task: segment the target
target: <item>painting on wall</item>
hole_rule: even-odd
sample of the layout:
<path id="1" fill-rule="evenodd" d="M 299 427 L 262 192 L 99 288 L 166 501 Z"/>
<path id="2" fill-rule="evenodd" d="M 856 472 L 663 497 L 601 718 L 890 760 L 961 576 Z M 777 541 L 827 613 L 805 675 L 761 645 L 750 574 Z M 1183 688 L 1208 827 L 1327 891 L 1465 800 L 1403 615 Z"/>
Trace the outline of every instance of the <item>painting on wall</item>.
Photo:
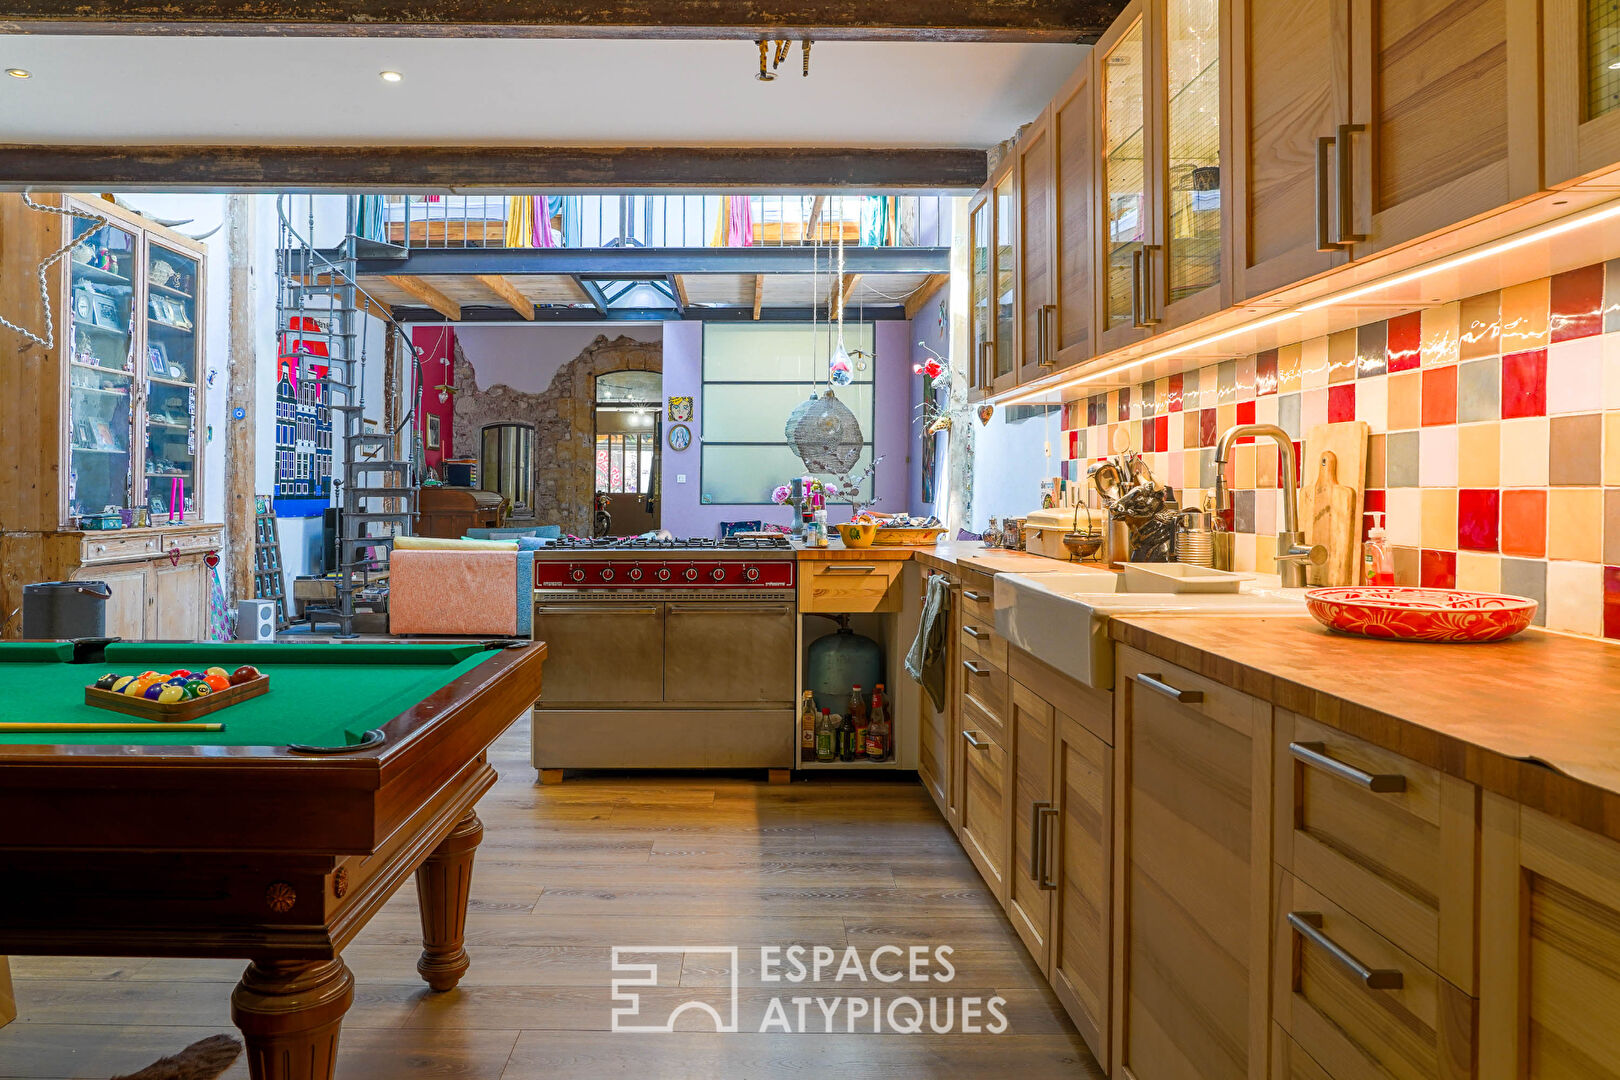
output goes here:
<path id="1" fill-rule="evenodd" d="M 694 401 L 693 396 L 670 396 L 669 401 L 669 416 L 671 421 L 678 423 L 691 421 L 693 417 Z"/>
<path id="2" fill-rule="evenodd" d="M 426 417 L 426 425 L 425 448 L 429 450 L 438 450 L 441 446 L 441 419 L 440 415 L 429 413 Z"/>

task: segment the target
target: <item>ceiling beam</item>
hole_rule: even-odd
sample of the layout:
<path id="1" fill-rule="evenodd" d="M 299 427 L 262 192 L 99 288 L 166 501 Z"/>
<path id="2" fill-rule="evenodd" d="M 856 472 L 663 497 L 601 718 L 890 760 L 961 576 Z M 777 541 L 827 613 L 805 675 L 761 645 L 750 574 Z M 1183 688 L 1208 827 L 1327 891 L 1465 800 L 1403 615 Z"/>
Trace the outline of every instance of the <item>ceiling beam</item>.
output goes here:
<path id="1" fill-rule="evenodd" d="M 754 279 L 753 300 L 753 320 L 759 322 L 763 305 L 764 275 L 756 274 Z"/>
<path id="2" fill-rule="evenodd" d="M 396 0 L 162 0 L 11 0 L 0 24 L 0 33 L 93 34 L 182 34 L 218 36 L 475 37 L 701 39 L 811 38 L 819 40 L 1054 42 L 1093 44 L 1125 5 L 1125 0 L 778 0 L 599 0 L 585 5 L 575 0 Z"/>
<path id="3" fill-rule="evenodd" d="M 808 246 L 761 246 L 742 248 L 416 248 L 405 255 L 358 259 L 357 272 L 362 277 L 397 275 L 478 275 L 589 274 L 606 278 L 648 278 L 671 274 L 689 276 L 700 274 L 828 274 L 828 255 Z M 844 255 L 847 274 L 937 274 L 949 272 L 950 248 L 882 248 L 848 247 Z M 296 248 L 286 253 L 288 269 L 296 273 L 301 256 Z M 328 250 L 324 256 L 335 260 L 337 254 Z"/>
<path id="4" fill-rule="evenodd" d="M 680 274 L 671 274 L 670 280 L 678 300 L 678 305 L 683 311 L 691 305 L 684 276 Z"/>
<path id="5" fill-rule="evenodd" d="M 0 144 L 0 190 L 129 190 L 159 192 L 433 192 L 523 194 L 616 191 L 627 193 L 738 191 L 793 194 L 848 190 L 964 194 L 980 189 L 989 175 L 986 153 L 978 148 L 933 149 L 730 147 L 449 146 L 57 145 Z M 0 15 L 0 35 L 7 25 Z"/>
<path id="6" fill-rule="evenodd" d="M 426 282 L 414 277 L 396 275 L 385 278 L 389 283 L 409 295 L 421 301 L 450 321 L 460 321 L 462 314 L 462 308 L 460 304 Z"/>
<path id="7" fill-rule="evenodd" d="M 847 307 L 851 296 L 862 280 L 863 275 L 859 273 L 849 273 L 843 279 L 843 288 L 830 298 L 829 317 L 836 319 L 840 311 Z"/>
<path id="8" fill-rule="evenodd" d="M 523 295 L 510 280 L 501 275 L 476 275 L 476 280 L 486 287 L 489 291 L 508 304 L 521 316 L 529 320 L 533 320 L 535 306 L 534 302 Z"/>
<path id="9" fill-rule="evenodd" d="M 948 273 L 930 274 L 907 299 L 905 305 L 907 319 L 914 319 L 937 289 L 949 281 L 950 277 Z"/>
<path id="10" fill-rule="evenodd" d="M 610 306 L 600 284 L 596 281 L 574 274 L 572 278 L 576 285 L 586 296 L 596 312 L 601 315 L 607 314 Z"/>
<path id="11" fill-rule="evenodd" d="M 604 314 L 589 306 L 541 305 L 536 308 L 535 323 L 595 323 L 628 321 L 651 322 L 662 321 L 741 322 L 754 321 L 751 304 L 692 307 L 682 316 L 669 307 L 635 308 L 611 308 Z M 824 312 L 807 306 L 765 306 L 758 321 L 808 324 L 825 318 Z M 483 306 L 463 305 L 460 323 L 519 323 L 522 318 L 504 304 Z M 446 320 L 442 314 L 426 307 L 400 305 L 392 308 L 393 318 L 402 323 L 441 323 Z M 879 307 L 867 306 L 864 310 L 864 322 L 905 320 L 904 309 L 899 304 Z"/>

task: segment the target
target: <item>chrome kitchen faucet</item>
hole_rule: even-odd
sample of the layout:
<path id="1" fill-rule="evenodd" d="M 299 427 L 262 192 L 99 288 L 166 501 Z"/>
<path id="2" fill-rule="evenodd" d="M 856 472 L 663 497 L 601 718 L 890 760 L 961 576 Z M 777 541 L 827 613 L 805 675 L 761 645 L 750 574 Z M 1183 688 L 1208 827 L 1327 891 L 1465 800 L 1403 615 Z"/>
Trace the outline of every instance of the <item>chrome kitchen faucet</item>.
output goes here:
<path id="1" fill-rule="evenodd" d="M 1269 437 L 1276 441 L 1281 452 L 1283 476 L 1282 527 L 1278 534 L 1276 559 L 1282 586 L 1286 588 L 1303 588 L 1306 584 L 1306 564 L 1321 565 L 1327 560 L 1327 549 L 1321 545 L 1306 546 L 1304 535 L 1298 527 L 1298 506 L 1299 488 L 1292 440 L 1284 430 L 1272 424 L 1248 424 L 1231 427 L 1219 437 L 1215 450 L 1216 477 L 1215 484 L 1215 504 L 1217 512 L 1227 509 L 1224 468 L 1234 442 L 1237 438 L 1246 436 Z"/>

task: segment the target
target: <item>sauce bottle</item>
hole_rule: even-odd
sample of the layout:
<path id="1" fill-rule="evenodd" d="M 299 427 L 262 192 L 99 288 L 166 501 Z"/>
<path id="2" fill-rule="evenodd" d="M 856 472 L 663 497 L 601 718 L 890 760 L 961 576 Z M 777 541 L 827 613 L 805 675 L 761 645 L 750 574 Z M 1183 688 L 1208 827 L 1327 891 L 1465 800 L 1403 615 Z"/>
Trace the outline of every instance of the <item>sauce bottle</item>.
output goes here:
<path id="1" fill-rule="evenodd" d="M 1375 523 L 1369 531 L 1369 539 L 1362 545 L 1363 565 L 1362 583 L 1366 585 L 1389 586 L 1395 583 L 1392 557 L 1387 541 L 1387 534 L 1383 524 L 1384 512 L 1371 512 Z"/>

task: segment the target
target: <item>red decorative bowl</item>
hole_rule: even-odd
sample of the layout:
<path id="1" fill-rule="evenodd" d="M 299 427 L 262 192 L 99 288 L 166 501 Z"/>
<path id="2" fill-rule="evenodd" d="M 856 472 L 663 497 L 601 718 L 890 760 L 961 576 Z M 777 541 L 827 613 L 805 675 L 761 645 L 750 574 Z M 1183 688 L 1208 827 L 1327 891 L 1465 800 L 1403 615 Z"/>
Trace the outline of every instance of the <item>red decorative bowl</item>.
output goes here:
<path id="1" fill-rule="evenodd" d="M 1305 597 L 1310 614 L 1330 629 L 1373 638 L 1433 642 L 1483 642 L 1507 639 L 1531 625 L 1538 601 L 1520 596 L 1415 587 L 1375 586 L 1341 586 L 1307 590 Z"/>

